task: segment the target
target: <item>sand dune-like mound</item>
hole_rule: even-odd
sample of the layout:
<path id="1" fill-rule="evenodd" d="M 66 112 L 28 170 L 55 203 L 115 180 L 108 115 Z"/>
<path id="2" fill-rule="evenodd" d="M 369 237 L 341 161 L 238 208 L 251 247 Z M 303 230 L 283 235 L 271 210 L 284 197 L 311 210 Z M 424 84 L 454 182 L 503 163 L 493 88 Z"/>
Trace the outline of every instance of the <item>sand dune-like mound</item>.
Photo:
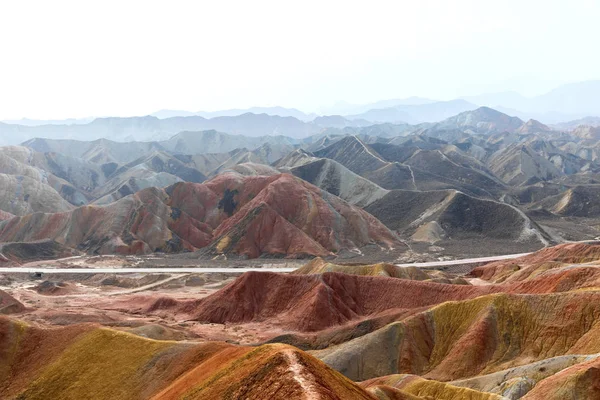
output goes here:
<path id="1" fill-rule="evenodd" d="M 596 140 L 600 140 L 600 127 L 596 126 L 586 125 L 579 125 L 569 133 L 574 136 L 579 137 L 577 138 Z"/>
<path id="2" fill-rule="evenodd" d="M 19 157 L 21 149 L 23 151 L 27 151 L 27 149 L 14 146 L 2 146 L 0 149 L 0 172 L 9 175 L 26 176 L 38 181 L 42 181 L 43 177 L 42 172 L 34 167 L 26 164 L 26 158 Z"/>
<path id="3" fill-rule="evenodd" d="M 424 281 L 430 281 L 440 283 L 467 284 L 467 281 L 459 277 L 450 276 L 440 271 L 426 270 L 415 267 L 399 267 L 395 265 L 387 263 L 381 263 L 369 265 L 341 265 L 328 262 L 319 257 L 317 257 L 295 271 L 294 274 L 305 275 L 323 274 L 329 272 L 336 272 L 354 275 L 369 276 L 382 276 L 394 278 Z"/>
<path id="4" fill-rule="evenodd" d="M 452 285 L 397 279 L 390 279 L 380 276 L 373 277 L 335 273 L 326 273 L 319 275 L 287 275 L 263 272 L 248 272 L 218 292 L 204 299 L 175 305 L 170 303 L 168 308 L 176 308 L 181 313 L 201 322 L 220 323 L 239 323 L 269 321 L 291 330 L 305 332 L 317 331 L 343 324 L 392 309 L 412 309 L 434 305 L 446 301 L 475 297 L 499 290 L 494 287 L 476 287 L 468 285 Z"/>
<path id="5" fill-rule="evenodd" d="M 288 399 L 303 396 L 326 399 L 375 399 L 367 391 L 308 354 L 287 345 L 266 345 L 255 348 L 212 342 L 196 344 L 153 340 L 88 324 L 56 329 L 40 329 L 2 318 L 0 325 L 0 392 L 8 398 L 31 399 L 67 399 L 96 398 L 121 400 L 138 399 L 194 399 L 257 398 Z"/>
<path id="6" fill-rule="evenodd" d="M 259 176 L 244 177 L 235 173 L 221 175 L 205 184 L 179 183 L 165 189 L 149 188 L 105 206 L 84 206 L 68 212 L 55 214 L 32 214 L 0 223 L 0 242 L 29 242 L 49 239 L 69 247 L 102 254 L 111 253 L 138 254 L 156 251 L 170 252 L 203 249 L 210 253 L 233 253 L 255 258 L 264 254 L 295 257 L 307 255 L 326 256 L 343 249 L 350 249 L 375 244 L 385 248 L 402 246 L 392 232 L 371 215 L 320 189 L 291 175 Z"/>
<path id="7" fill-rule="evenodd" d="M 552 132 L 552 129 L 546 125 L 534 119 L 530 119 L 524 123 L 520 128 L 516 130 L 517 133 L 526 134 L 531 134 L 548 132 Z"/>
<path id="8" fill-rule="evenodd" d="M 200 183 L 207 179 L 200 171 L 175 156 L 157 148 L 143 146 L 147 151 L 134 159 L 123 163 L 138 151 L 143 151 L 134 143 L 113 143 L 116 152 L 125 157 L 118 157 L 122 162 L 110 156 L 106 141 L 97 141 L 98 147 L 90 148 L 91 154 L 83 154 L 77 149 L 81 143 L 72 143 L 73 149 L 58 146 L 60 153 L 48 151 L 52 148 L 43 148 L 41 153 L 26 147 L 18 146 L 0 147 L 0 172 L 14 176 L 25 176 L 37 181 L 49 192 L 55 191 L 64 199 L 73 205 L 81 206 L 89 203 L 106 204 L 148 187 L 165 187 L 180 181 Z M 55 209 L 45 212 L 58 212 L 62 209 Z"/>
<path id="9" fill-rule="evenodd" d="M 17 300 L 7 293 L 1 290 L 0 291 L 0 314 L 10 314 L 17 313 L 21 312 L 25 310 L 25 306 Z"/>
<path id="10" fill-rule="evenodd" d="M 321 274 L 329 272 L 339 272 L 353 275 L 370 276 L 382 276 L 406 279 L 423 280 L 429 279 L 429 275 L 422 269 L 411 267 L 404 268 L 396 266 L 392 264 L 384 263 L 369 265 L 343 265 L 331 263 L 326 261 L 321 258 L 317 257 L 295 271 L 294 274 L 307 275 Z"/>
<path id="11" fill-rule="evenodd" d="M 22 145 L 41 153 L 58 153 L 69 157 L 78 158 L 100 164 L 115 162 L 119 164 L 128 163 L 152 152 L 165 150 L 165 148 L 156 142 L 117 142 L 106 139 L 99 139 L 88 141 L 65 139 L 46 139 L 37 137 L 29 140 Z M 79 129 L 75 125 L 73 129 Z"/>
<path id="12" fill-rule="evenodd" d="M 322 158 L 317 157 L 311 152 L 301 148 L 300 149 L 296 149 L 290 152 L 286 155 L 273 163 L 273 167 L 277 168 L 281 170 L 288 169 L 301 166 L 312 162 L 320 160 Z"/>
<path id="13" fill-rule="evenodd" d="M 45 367 L 56 361 L 65 350 L 79 337 L 92 329 L 92 325 L 81 325 L 50 329 L 41 329 L 32 327 L 22 322 L 4 317 L 0 317 L 0 393 L 7 398 L 13 398 L 29 384 L 35 380 Z"/>
<path id="14" fill-rule="evenodd" d="M 426 379 L 413 375 L 401 375 L 393 375 L 376 378 L 360 383 L 360 385 L 375 394 L 381 391 L 385 392 L 385 388 L 390 388 L 399 389 L 400 393 L 405 395 L 416 396 L 412 398 L 425 399 L 464 400 L 464 399 L 475 400 L 505 400 L 502 396 L 495 394 L 482 392 L 466 388 L 458 387 L 445 383 Z"/>
<path id="15" fill-rule="evenodd" d="M 211 359 L 213 371 L 207 370 L 204 365 L 189 372 L 167 389 L 157 395 L 155 399 L 173 399 L 177 398 L 196 399 L 219 399 L 223 398 L 240 399 L 261 399 L 265 398 L 282 399 L 304 398 L 335 399 L 374 399 L 367 391 L 307 354 L 289 346 L 281 345 L 263 345 L 236 359 L 234 363 Z M 189 384 L 192 381 L 196 381 L 191 388 Z"/>

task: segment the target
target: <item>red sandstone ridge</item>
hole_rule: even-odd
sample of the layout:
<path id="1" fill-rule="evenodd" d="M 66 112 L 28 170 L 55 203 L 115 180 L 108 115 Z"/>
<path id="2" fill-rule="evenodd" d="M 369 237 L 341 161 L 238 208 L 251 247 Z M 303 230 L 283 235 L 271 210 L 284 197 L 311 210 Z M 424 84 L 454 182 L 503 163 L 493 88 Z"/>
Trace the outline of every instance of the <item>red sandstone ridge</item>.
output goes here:
<path id="1" fill-rule="evenodd" d="M 96 253 L 144 254 L 156 251 L 171 252 L 204 249 L 211 253 L 233 253 L 255 258 L 264 254 L 297 257 L 306 255 L 325 256 L 344 249 L 358 248 L 370 244 L 376 244 L 384 248 L 403 246 L 389 229 L 368 213 L 300 179 L 288 174 L 270 176 L 244 177 L 235 173 L 225 173 L 205 184 L 178 183 L 164 190 L 149 188 L 104 206 L 84 206 L 68 212 L 52 214 L 37 213 L 0 222 L 0 242 L 30 242 L 49 239 L 66 246 Z"/>
<path id="2" fill-rule="evenodd" d="M 174 304 L 161 299 L 159 304 L 151 305 L 150 310 L 155 311 L 160 308 L 173 310 L 201 322 L 220 323 L 235 323 L 258 322 L 270 320 L 287 329 L 306 332 L 317 331 L 336 326 L 394 309 L 398 312 L 420 309 L 447 301 L 464 299 L 497 292 L 499 288 L 494 286 L 478 287 L 467 285 L 453 285 L 374 277 L 361 276 L 338 273 L 325 273 L 321 275 L 291 275 L 263 272 L 248 272 L 215 294 L 200 300 Z"/>
<path id="3" fill-rule="evenodd" d="M 196 320 L 203 323 L 236 324 L 267 322 L 272 325 L 294 332 L 315 332 L 367 319 L 376 319 L 392 315 L 407 316 L 445 302 L 467 300 L 482 296 L 501 293 L 512 294 L 540 294 L 569 292 L 577 281 L 572 274 L 555 274 L 541 275 L 527 281 L 501 284 L 477 285 L 458 285 L 401 279 L 392 279 L 380 276 L 363 276 L 332 272 L 315 275 L 291 275 L 267 272 L 247 272 L 223 289 L 203 299 L 182 302 L 162 297 L 148 306 L 146 311 L 159 314 L 164 310 L 177 314 L 182 318 Z M 589 280 L 589 287 L 599 279 Z"/>

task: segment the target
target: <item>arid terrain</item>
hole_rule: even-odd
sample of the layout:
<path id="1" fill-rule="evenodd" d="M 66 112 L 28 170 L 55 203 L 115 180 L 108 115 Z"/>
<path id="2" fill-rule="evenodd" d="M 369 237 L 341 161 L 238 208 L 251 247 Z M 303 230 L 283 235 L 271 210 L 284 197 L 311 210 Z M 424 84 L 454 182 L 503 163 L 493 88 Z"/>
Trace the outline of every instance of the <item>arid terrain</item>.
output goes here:
<path id="1" fill-rule="evenodd" d="M 460 263 L 430 262 L 439 266 L 349 263 L 334 263 L 318 258 L 311 260 L 266 260 L 221 267 L 204 262 L 180 267 L 183 272 L 122 272 L 118 269 L 161 270 L 168 268 L 162 257 L 82 256 L 23 264 L 31 272 L 10 272 L 0 275 L 0 352 L 0 389 L 6 399 L 77 399 L 94 394 L 94 398 L 136 399 L 225 398 L 420 399 L 589 399 L 600 396 L 596 374 L 600 351 L 598 336 L 600 272 L 600 244 L 591 242 L 559 245 L 521 256 L 490 262 L 471 260 Z M 58 268 L 77 272 L 47 273 Z M 93 270 L 111 270 L 115 273 L 98 273 Z"/>
<path id="2" fill-rule="evenodd" d="M 600 1 L 596 0 L 257 1 L 52 0 L 0 2 L 0 400 L 600 400 L 600 52 Z"/>
<path id="3" fill-rule="evenodd" d="M 56 123 L 50 126 L 0 125 L 16 141 L 0 148 L 0 399 L 84 399 L 136 400 L 157 399 L 308 399 L 433 400 L 600 399 L 600 243 L 600 164 L 597 151 L 600 139 L 594 118 L 550 126 L 535 120 L 523 120 L 488 107 L 468 106 L 456 114 L 416 124 L 369 121 L 347 116 L 322 116 L 306 122 L 295 117 L 252 113 L 206 118 L 197 116 L 109 118 L 74 125 Z M 131 140 L 124 140 L 116 132 L 131 132 Z M 365 116 L 387 114 L 376 110 Z"/>

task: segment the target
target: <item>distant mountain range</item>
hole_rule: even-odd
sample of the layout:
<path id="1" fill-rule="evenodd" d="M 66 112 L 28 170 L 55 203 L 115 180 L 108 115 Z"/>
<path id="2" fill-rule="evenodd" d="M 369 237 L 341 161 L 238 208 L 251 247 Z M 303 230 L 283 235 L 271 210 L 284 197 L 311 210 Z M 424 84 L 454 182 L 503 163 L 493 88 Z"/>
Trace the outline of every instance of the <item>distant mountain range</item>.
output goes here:
<path id="1" fill-rule="evenodd" d="M 238 117 L 248 113 L 257 114 L 265 114 L 270 116 L 291 117 L 306 122 L 312 122 L 319 126 L 332 127 L 341 127 L 351 125 L 364 126 L 375 123 L 403 123 L 416 124 L 426 122 L 437 122 L 462 112 L 476 109 L 479 106 L 462 99 L 447 101 L 436 101 L 414 97 L 400 100 L 386 100 L 362 106 L 334 107 L 331 112 L 320 115 L 314 114 L 306 114 L 296 109 L 277 107 L 257 107 L 246 109 L 238 109 L 209 112 L 191 112 L 179 110 L 161 110 L 150 115 L 162 119 L 182 117 L 200 116 L 209 119 L 224 117 Z M 354 124 L 349 124 L 348 120 L 354 121 Z"/>
<path id="2" fill-rule="evenodd" d="M 600 117 L 600 81 L 586 81 L 563 85 L 545 94 L 533 97 L 527 97 L 513 91 L 468 96 L 448 101 L 441 101 L 419 97 L 386 100 L 365 104 L 338 103 L 333 106 L 320 108 L 318 113 L 306 113 L 297 109 L 276 106 L 272 107 L 254 107 L 243 109 L 232 109 L 213 111 L 196 111 L 165 109 L 157 111 L 145 117 L 118 118 L 121 120 L 130 120 L 134 126 L 137 120 L 144 120 L 143 124 L 153 124 L 157 126 L 150 129 L 160 136 L 139 138 L 133 134 L 129 137 L 103 137 L 118 140 L 146 140 L 163 139 L 180 131 L 171 129 L 173 119 L 187 117 L 187 130 L 200 130 L 213 129 L 252 136 L 270 134 L 284 134 L 295 137 L 306 136 L 306 132 L 315 133 L 312 128 L 301 128 L 300 122 L 320 127 L 330 127 L 341 128 L 348 126 L 365 126 L 384 123 L 398 123 L 413 124 L 438 122 L 462 112 L 474 110 L 481 106 L 487 106 L 509 115 L 525 120 L 534 119 L 547 124 L 560 124 L 589 117 Z M 103 125 L 99 121 L 113 120 L 117 118 L 90 118 L 55 120 L 37 120 L 25 118 L 18 120 L 9 120 L 1 121 L 5 124 L 36 128 L 41 126 L 60 125 L 87 125 L 93 123 Z M 55 133 L 55 129 L 46 127 L 34 135 L 21 140 Z M 261 132 L 256 132 L 253 127 L 259 119 L 268 120 L 268 127 L 260 127 Z M 94 134 L 95 129 L 83 128 L 92 137 L 80 137 L 77 139 L 88 140 L 100 138 Z M 8 131 L 20 135 L 23 129 L 8 130 L 0 126 L 0 135 Z M 57 135 L 61 138 L 76 138 L 71 136 Z M 0 144 L 7 143 L 6 139 L 0 140 Z M 161 121 L 151 121 L 150 117 Z M 290 133 L 281 132 L 290 129 Z M 70 131 L 79 130 L 72 127 Z"/>
<path id="3" fill-rule="evenodd" d="M 470 96 L 448 101 L 439 101 L 415 97 L 405 99 L 389 100 L 363 105 L 353 105 L 345 103 L 340 103 L 323 111 L 376 122 L 402 122 L 414 124 L 425 122 L 437 122 L 456 114 L 465 111 L 473 110 L 480 106 L 488 106 L 509 115 L 518 117 L 525 120 L 534 119 L 541 121 L 547 124 L 555 124 L 591 116 L 600 116 L 600 81 L 585 81 L 563 85 L 545 94 L 533 97 L 527 97 L 515 92 L 506 92 L 482 94 L 477 96 Z"/>
<path id="4" fill-rule="evenodd" d="M 161 119 L 153 116 L 121 118 L 117 117 L 99 118 L 87 123 L 67 124 L 50 124 L 37 126 L 0 123 L 0 145 L 12 145 L 19 144 L 34 138 L 88 141 L 106 139 L 118 142 L 140 141 L 147 142 L 168 140 L 182 132 L 197 132 L 213 130 L 231 135 L 241 135 L 247 138 L 263 138 L 267 136 L 284 136 L 297 143 L 310 137 L 312 142 L 331 135 L 366 135 L 384 137 L 403 136 L 417 132 L 436 135 L 440 130 L 444 130 L 444 140 L 448 140 L 449 131 L 453 128 L 455 134 L 462 136 L 464 126 L 451 121 L 453 117 L 470 111 L 482 113 L 473 119 L 485 123 L 486 114 L 495 114 L 488 117 L 493 120 L 500 114 L 512 119 L 513 123 L 507 131 L 512 132 L 523 124 L 523 120 L 487 107 L 478 107 L 464 100 L 455 100 L 446 102 L 436 102 L 419 105 L 406 105 L 368 111 L 362 114 L 347 116 L 334 115 L 317 117 L 308 123 L 291 116 L 285 117 L 274 115 L 246 113 L 241 115 L 216 117 L 208 119 L 200 116 L 172 117 Z M 555 130 L 570 131 L 581 125 L 598 126 L 599 117 L 587 117 L 580 119 L 553 125 Z M 526 129 L 544 125 L 537 121 Z M 434 127 L 434 133 L 426 132 Z M 542 131 L 552 129 L 546 126 Z M 236 145 L 227 151 L 241 146 Z M 470 123 L 468 119 L 463 123 Z"/>
<path id="5" fill-rule="evenodd" d="M 127 134 L 147 137 L 190 126 L 217 122 L 229 129 L 241 127 L 246 132 L 260 132 L 261 127 L 272 134 L 256 136 L 224 133 L 216 130 L 182 131 L 165 140 L 120 142 L 103 139 L 88 141 L 68 139 L 34 138 L 18 146 L 0 146 L 0 219 L 24 217 L 10 234 L 10 240 L 35 238 L 19 236 L 29 228 L 27 215 L 32 213 L 59 214 L 75 220 L 89 209 L 84 206 L 103 207 L 98 217 L 116 220 L 144 202 L 130 204 L 131 196 L 140 193 L 156 194 L 165 202 L 163 188 L 180 183 L 221 182 L 226 175 L 231 182 L 249 182 L 286 173 L 317 187 L 321 196 L 327 193 L 368 212 L 405 242 L 424 252 L 433 245 L 455 255 L 474 254 L 492 248 L 518 252 L 531 250 L 554 241 L 583 239 L 598 236 L 589 221 L 567 218 L 590 218 L 598 214 L 597 197 L 600 192 L 600 128 L 590 125 L 597 121 L 592 118 L 570 123 L 560 130 L 535 120 L 525 121 L 488 107 L 481 107 L 456 114 L 439 122 L 414 125 L 385 123 L 366 126 L 344 126 L 350 119 L 339 116 L 320 117 L 308 123 L 295 118 L 250 114 L 209 119 L 197 116 L 160 119 L 153 117 L 99 119 L 84 125 L 51 125 L 32 127 L 5 124 L 0 127 L 28 134 L 42 132 L 80 137 L 110 133 L 116 136 Z M 286 207 L 291 198 L 312 197 L 317 189 L 306 192 L 286 177 L 282 182 L 291 190 L 275 200 Z M 158 248 L 182 250 L 178 243 L 142 239 L 149 247 L 129 249 L 144 252 Z M 243 236 L 250 238 L 261 237 L 259 231 L 242 226 L 231 231 L 231 240 Z M 162 207 L 155 212 L 167 223 L 177 223 L 178 208 L 175 204 L 175 211 Z M 270 226 L 279 219 L 275 213 L 256 208 L 256 213 L 267 212 L 255 227 Z M 230 187 L 236 203 L 254 198 L 257 194 Z M 209 251 L 219 253 L 220 239 L 208 229 L 204 243 L 218 246 Z M 273 134 L 276 127 L 299 133 L 299 138 Z M 133 234 L 128 225 L 117 225 L 123 241 Z M 38 214 L 42 233 L 55 220 Z M 309 222 L 329 209 L 325 203 L 320 211 L 308 209 Z M 311 254 L 320 255 L 326 253 L 312 242 L 310 238 Z M 358 243 L 351 243 L 324 249 L 352 248 Z M 430 103 L 415 107 L 420 110 L 439 105 Z M 323 221 L 316 220 L 300 227 L 317 226 Z M 90 246 L 103 245 L 90 236 Z M 71 221 L 65 221 L 64 229 L 71 229 Z M 252 257 L 260 256 L 261 252 L 252 250 Z M 358 235 L 361 244 L 371 243 Z M 192 224 L 204 226 L 202 218 Z M 344 223 L 338 226 L 340 233 L 346 229 Z M 129 205 L 120 211 L 116 204 Z M 119 245 L 120 239 L 105 245 Z"/>
<path id="6" fill-rule="evenodd" d="M 435 122 L 443 120 L 462 112 L 478 109 L 478 105 L 459 99 L 450 101 L 432 102 L 421 104 L 399 105 L 387 108 L 371 109 L 363 113 L 348 116 L 349 119 L 359 119 L 371 121 L 377 123 L 402 123 L 417 124 L 425 122 Z"/>
<path id="7" fill-rule="evenodd" d="M 533 97 L 526 97 L 514 92 L 508 92 L 485 94 L 477 96 L 466 97 L 462 98 L 475 104 L 489 106 L 504 112 L 521 117 L 526 114 L 528 118 L 535 118 L 547 123 L 556 123 L 588 116 L 600 116 L 600 81 L 586 81 L 563 85 L 545 94 Z"/>
<path id="8" fill-rule="evenodd" d="M 181 110 L 162 110 L 155 112 L 149 115 L 162 119 L 183 116 L 200 116 L 208 119 L 218 117 L 231 117 L 238 116 L 249 113 L 256 114 L 265 114 L 273 116 L 288 117 L 293 117 L 303 121 L 310 121 L 317 117 L 317 114 L 307 114 L 294 108 L 276 107 L 251 107 L 253 108 L 241 109 L 231 109 L 208 112 L 204 111 L 193 112 Z"/>
<path id="9" fill-rule="evenodd" d="M 369 125 L 368 121 L 352 121 L 342 117 L 318 118 L 311 122 L 305 122 L 293 117 L 284 117 L 272 115 L 246 113 L 238 116 L 225 116 L 208 119 L 200 116 L 176 117 L 161 119 L 152 116 L 121 118 L 98 118 L 86 124 L 64 125 L 49 125 L 31 126 L 0 123 L 0 145 L 18 144 L 33 138 L 66 139 L 85 140 L 108 139 L 121 142 L 130 141 L 145 141 L 166 140 L 180 132 L 189 131 L 215 130 L 235 135 L 242 135 L 250 137 L 285 135 L 294 138 L 300 139 L 319 133 L 325 128 L 329 127 L 362 126 Z"/>

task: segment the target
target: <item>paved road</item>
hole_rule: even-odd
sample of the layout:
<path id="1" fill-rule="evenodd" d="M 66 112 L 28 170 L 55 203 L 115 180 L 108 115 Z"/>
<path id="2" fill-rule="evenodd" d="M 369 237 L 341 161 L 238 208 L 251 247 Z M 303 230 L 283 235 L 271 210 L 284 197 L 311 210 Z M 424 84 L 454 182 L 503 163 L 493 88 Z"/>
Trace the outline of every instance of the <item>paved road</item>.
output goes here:
<path id="1" fill-rule="evenodd" d="M 295 268 L 279 268 L 273 267 L 263 268 L 259 267 L 239 268 L 230 268 L 178 267 L 136 268 L 60 268 L 37 267 L 31 264 L 31 266 L 7 268 L 0 268 L 0 273 L 42 273 L 47 274 L 70 273 L 108 273 L 106 274 L 123 273 L 241 273 L 251 271 L 259 271 L 289 273 L 295 270 Z M 396 264 L 401 267 L 431 267 L 457 265 L 490 262 L 517 258 L 532 253 L 520 253 L 516 254 L 489 257 L 485 257 L 455 260 Z"/>
<path id="2" fill-rule="evenodd" d="M 496 256 L 465 259 L 454 260 L 444 261 L 437 261 L 416 263 L 412 263 L 394 264 L 401 267 L 407 267 L 411 266 L 416 267 L 432 267 L 469 264 L 480 263 L 484 263 L 496 261 L 512 259 L 528 255 L 533 253 L 518 253 L 520 254 L 515 254 Z"/>
<path id="3" fill-rule="evenodd" d="M 240 273 L 252 271 L 283 272 L 292 272 L 297 268 L 262 268 L 258 267 L 252 268 L 214 268 L 192 267 L 183 267 L 179 268 L 175 267 L 165 268 L 161 267 L 153 268 L 51 268 L 21 267 L 15 267 L 13 268 L 0 268 L 0 273 L 35 273 L 37 272 L 46 274 L 71 273 L 81 274 L 84 273 L 105 273 L 109 274 L 118 273 Z"/>

